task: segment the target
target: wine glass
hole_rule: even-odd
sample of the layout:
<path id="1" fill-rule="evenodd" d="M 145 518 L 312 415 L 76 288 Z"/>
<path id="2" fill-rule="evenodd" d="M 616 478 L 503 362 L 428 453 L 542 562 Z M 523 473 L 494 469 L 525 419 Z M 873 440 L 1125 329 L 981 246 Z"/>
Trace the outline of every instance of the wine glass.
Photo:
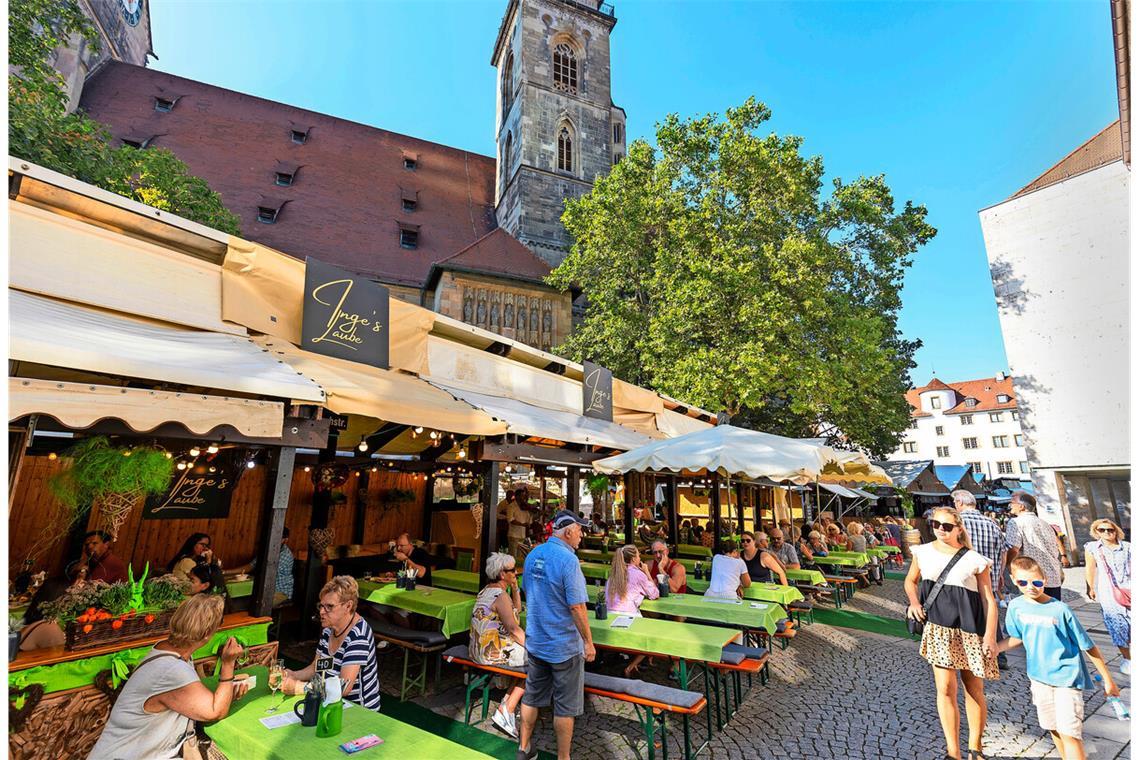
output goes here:
<path id="1" fill-rule="evenodd" d="M 278 659 L 272 662 L 269 668 L 268 675 L 268 684 L 272 694 L 275 695 L 282 688 L 284 679 L 284 660 Z M 270 708 L 265 712 L 269 713 L 276 712 L 283 702 Z"/>

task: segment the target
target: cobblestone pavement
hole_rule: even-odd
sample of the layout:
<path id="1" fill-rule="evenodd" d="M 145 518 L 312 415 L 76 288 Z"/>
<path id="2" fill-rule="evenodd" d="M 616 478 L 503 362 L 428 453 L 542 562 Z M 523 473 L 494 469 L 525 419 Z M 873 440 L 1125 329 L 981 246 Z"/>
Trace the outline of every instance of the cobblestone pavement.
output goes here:
<path id="1" fill-rule="evenodd" d="M 803 627 L 787 650 L 775 649 L 771 661 L 771 681 L 764 687 L 757 682 L 725 729 L 716 733 L 710 747 L 712 758 L 850 760 L 943 758 L 944 747 L 937 715 L 930 667 L 919 656 L 916 641 L 818 624 Z M 989 718 L 983 744 L 988 758 L 1057 758 L 1047 734 L 1037 726 L 1035 710 L 1030 703 L 1023 655 L 1010 653 L 1011 667 L 999 681 L 986 684 Z M 644 737 L 631 707 L 591 695 L 576 726 L 573 757 L 587 759 L 647 757 Z M 1092 760 L 1129 757 L 1128 723 L 1115 721 L 1102 693 L 1086 692 L 1086 749 Z M 884 586 L 859 591 L 849 608 L 900 619 L 906 602 L 901 580 L 887 580 Z M 458 670 L 445 664 L 438 689 L 414 701 L 462 722 L 463 690 Z M 1103 650 L 1119 665 L 1118 653 L 1094 623 L 1100 612 L 1095 603 L 1090 609 L 1077 593 L 1065 592 Z M 389 693 L 398 688 L 402 654 L 386 649 L 381 658 L 382 682 Z M 536 737 L 539 748 L 554 753 L 555 747 L 549 714 L 545 712 Z M 641 678 L 666 684 L 667 664 L 661 661 L 642 668 Z M 679 727 L 670 722 L 670 756 L 680 758 Z M 610 656 L 598 669 L 619 675 L 625 660 Z M 485 731 L 497 732 L 489 720 L 476 724 Z M 702 719 L 694 735 L 704 737 L 705 725 Z M 967 746 L 964 710 L 961 746 Z M 1130 684 L 1127 676 L 1117 676 L 1122 688 Z M 1125 690 L 1125 701 L 1131 703 L 1129 689 Z"/>

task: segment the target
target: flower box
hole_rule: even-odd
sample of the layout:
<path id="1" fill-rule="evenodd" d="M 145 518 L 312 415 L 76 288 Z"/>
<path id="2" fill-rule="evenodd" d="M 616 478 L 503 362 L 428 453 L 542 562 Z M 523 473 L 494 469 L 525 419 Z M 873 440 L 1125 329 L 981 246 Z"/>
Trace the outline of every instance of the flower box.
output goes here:
<path id="1" fill-rule="evenodd" d="M 165 636 L 170 630 L 170 620 L 175 610 L 145 612 L 93 621 L 82 622 L 75 620 L 68 623 L 65 630 L 65 649 L 74 651 L 88 649 L 110 644 L 119 644 L 133 640 Z M 121 623 L 117 628 L 114 623 Z"/>

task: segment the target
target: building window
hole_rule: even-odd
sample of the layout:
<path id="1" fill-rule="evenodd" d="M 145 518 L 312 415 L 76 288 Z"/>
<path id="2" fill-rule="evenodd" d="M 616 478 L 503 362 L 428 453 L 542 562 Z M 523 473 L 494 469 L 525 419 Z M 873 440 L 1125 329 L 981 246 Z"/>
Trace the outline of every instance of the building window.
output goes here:
<path id="1" fill-rule="evenodd" d="M 971 408 L 976 407 L 978 403 L 977 399 L 971 398 L 967 398 L 965 402 L 966 407 Z"/>
<path id="2" fill-rule="evenodd" d="M 916 453 L 916 442 L 903 442 L 903 451 L 906 453 Z"/>
<path id="3" fill-rule="evenodd" d="M 968 464 L 974 474 L 983 474 L 982 464 L 981 462 L 970 462 Z"/>
<path id="4" fill-rule="evenodd" d="M 266 224 L 275 224 L 279 216 L 280 208 L 258 206 L 257 221 Z"/>
<path id="5" fill-rule="evenodd" d="M 1000 403 L 1007 403 L 1012 399 L 1006 394 L 997 394 L 997 401 Z"/>
<path id="6" fill-rule="evenodd" d="M 418 247 L 418 229 L 407 227 L 401 227 L 400 232 L 399 240 L 401 248 L 414 249 Z"/>
<path id="7" fill-rule="evenodd" d="M 158 112 L 167 113 L 171 112 L 175 106 L 176 102 L 176 99 L 160 97 L 155 96 L 154 110 Z"/>
<path id="8" fill-rule="evenodd" d="M 279 186 L 291 186 L 294 181 L 294 173 L 288 172 L 275 172 L 275 184 Z"/>
<path id="9" fill-rule="evenodd" d="M 1022 434 L 1014 434 L 1014 445 L 1018 447 L 1024 446 L 1024 439 Z"/>
<path id="10" fill-rule="evenodd" d="M 978 449 L 977 439 L 975 436 L 970 438 L 963 438 L 962 441 L 964 449 Z"/>
<path id="11" fill-rule="evenodd" d="M 962 425 L 973 425 L 973 416 L 969 414 L 960 416 L 960 421 Z"/>
<path id="12" fill-rule="evenodd" d="M 991 422 L 1002 422 L 1003 416 L 1001 412 L 992 412 L 988 415 Z"/>
<path id="13" fill-rule="evenodd" d="M 623 141 L 623 125 L 620 123 L 613 123 L 613 140 L 615 145 L 620 145 Z"/>
<path id="14" fill-rule="evenodd" d="M 415 211 L 417 205 L 417 201 L 413 199 L 407 198 L 402 198 L 402 208 L 404 212 L 409 212 Z"/>
<path id="15" fill-rule="evenodd" d="M 919 422 L 917 418 L 913 418 L 910 420 L 909 427 L 911 429 L 918 429 L 919 425 Z"/>
<path id="16" fill-rule="evenodd" d="M 417 158 L 409 156 L 404 156 L 403 163 L 405 170 L 414 171 L 417 167 Z"/>
<path id="17" fill-rule="evenodd" d="M 554 88 L 560 90 L 575 94 L 578 92 L 578 65 L 575 53 L 567 43 L 560 43 L 555 48 L 553 55 Z"/>
<path id="18" fill-rule="evenodd" d="M 295 144 L 306 144 L 309 135 L 308 130 L 303 130 L 293 129 L 291 132 L 291 141 Z"/>
<path id="19" fill-rule="evenodd" d="M 558 137 L 558 147 L 557 169 L 565 171 L 572 171 L 573 163 L 573 154 L 572 137 L 568 127 L 564 126 L 560 129 Z"/>
<path id="20" fill-rule="evenodd" d="M 1012 463 L 1007 461 L 997 462 L 998 474 L 1012 474 L 1013 470 Z"/>
<path id="21" fill-rule="evenodd" d="M 1030 474 L 1030 467 L 1028 461 L 1021 461 L 1019 464 L 1021 474 Z"/>
<path id="22" fill-rule="evenodd" d="M 612 165 L 616 165 L 623 158 L 623 154 L 619 153 L 613 153 Z"/>
<path id="23" fill-rule="evenodd" d="M 992 439 L 993 446 L 996 448 L 1005 448 L 1009 446 L 1009 437 L 1004 435 L 1000 436 L 993 436 Z"/>
<path id="24" fill-rule="evenodd" d="M 942 409 L 942 401 L 941 397 L 935 396 L 930 398 L 930 405 L 931 409 Z"/>
<path id="25" fill-rule="evenodd" d="M 514 61 L 513 52 L 509 52 L 503 67 L 501 83 L 502 97 L 501 104 L 502 118 L 504 121 L 512 105 L 514 76 L 513 78 Z"/>
<path id="26" fill-rule="evenodd" d="M 940 436 L 944 435 L 944 427 L 942 426 L 936 426 L 935 429 L 935 435 Z"/>
<path id="27" fill-rule="evenodd" d="M 941 458 L 948 458 L 950 455 L 950 447 L 946 446 L 938 446 L 936 450 L 937 452 L 937 456 Z"/>
<path id="28" fill-rule="evenodd" d="M 1011 410 L 1010 412 L 1011 416 L 1011 420 L 1018 421 L 1020 418 L 1019 412 L 1016 410 Z"/>
<path id="29" fill-rule="evenodd" d="M 501 159 L 501 178 L 502 186 L 505 190 L 506 185 L 509 181 L 511 160 L 513 149 L 513 135 L 508 131 Z"/>

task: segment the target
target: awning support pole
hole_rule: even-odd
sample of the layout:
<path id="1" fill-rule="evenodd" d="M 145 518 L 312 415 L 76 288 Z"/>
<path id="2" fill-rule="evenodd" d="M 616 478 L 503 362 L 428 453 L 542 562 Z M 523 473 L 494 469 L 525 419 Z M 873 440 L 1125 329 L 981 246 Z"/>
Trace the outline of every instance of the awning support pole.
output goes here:
<path id="1" fill-rule="evenodd" d="M 256 576 L 254 583 L 253 616 L 268 617 L 272 611 L 286 514 L 294 471 L 296 449 L 292 447 L 269 448 L 270 464 L 270 479 L 267 485 L 264 512 L 265 534 L 258 551 L 258 566 L 261 570 Z"/>
<path id="2" fill-rule="evenodd" d="M 675 552 L 679 540 L 679 513 L 677 475 L 667 475 L 665 489 L 666 497 L 666 518 L 668 522 L 668 541 Z"/>
<path id="3" fill-rule="evenodd" d="M 497 541 L 497 513 L 500 464 L 496 461 L 489 461 L 484 464 L 483 477 L 483 487 L 479 495 L 480 501 L 483 506 L 481 533 L 481 540 L 482 551 L 477 550 L 474 560 L 478 564 L 479 582 L 479 588 L 485 588 L 490 581 L 486 574 L 486 558 L 498 550 Z"/>
<path id="4" fill-rule="evenodd" d="M 580 496 L 580 470 L 576 467 L 568 466 L 567 471 L 565 495 L 566 497 L 566 508 L 572 511 L 576 514 L 580 508 L 579 498 Z"/>
<path id="5" fill-rule="evenodd" d="M 625 544 L 634 544 L 635 530 L 634 508 L 633 493 L 633 481 L 636 474 L 628 472 L 623 475 L 623 489 L 624 493 L 623 500 L 624 506 Z"/>
<path id="6" fill-rule="evenodd" d="M 305 580 L 301 610 L 301 627 L 303 638 L 313 638 L 318 630 L 318 624 L 311 616 L 311 612 L 316 608 L 320 589 L 323 585 L 324 559 L 324 545 L 313 546 L 314 532 L 327 528 L 332 497 L 332 491 L 314 489 L 308 539 L 308 554 L 304 576 Z M 317 467 L 335 462 L 338 432 L 330 427 L 326 446 L 318 456 Z"/>
<path id="7" fill-rule="evenodd" d="M 715 471 L 712 475 L 712 488 L 710 492 L 710 504 L 714 526 L 714 545 L 713 550 L 714 554 L 719 552 L 722 540 L 721 525 L 720 482 L 720 476 Z"/>

